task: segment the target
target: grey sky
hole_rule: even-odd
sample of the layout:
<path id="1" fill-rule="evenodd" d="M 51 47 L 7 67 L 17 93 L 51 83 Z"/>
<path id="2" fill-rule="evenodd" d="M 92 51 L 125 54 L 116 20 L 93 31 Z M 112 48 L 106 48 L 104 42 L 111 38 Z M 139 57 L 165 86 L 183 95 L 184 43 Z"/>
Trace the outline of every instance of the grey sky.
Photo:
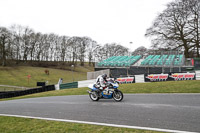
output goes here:
<path id="1" fill-rule="evenodd" d="M 146 29 L 150 27 L 157 14 L 166 8 L 166 4 L 173 0 L 0 0 L 0 26 L 10 27 L 13 24 L 19 24 L 23 26 L 28 26 L 33 29 L 37 32 L 48 33 L 54 33 L 59 35 L 76 36 L 86 36 L 90 37 L 94 40 L 101 44 L 116 42 L 126 47 L 130 48 L 129 42 L 133 42 L 131 45 L 131 50 L 133 50 L 140 46 L 150 47 L 150 40 L 144 37 Z"/>

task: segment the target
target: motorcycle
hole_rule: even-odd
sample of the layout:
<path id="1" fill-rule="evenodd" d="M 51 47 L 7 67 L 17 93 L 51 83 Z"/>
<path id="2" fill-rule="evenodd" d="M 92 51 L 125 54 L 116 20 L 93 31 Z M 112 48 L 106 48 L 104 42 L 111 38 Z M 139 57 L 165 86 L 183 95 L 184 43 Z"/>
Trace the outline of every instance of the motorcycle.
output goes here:
<path id="1" fill-rule="evenodd" d="M 118 89 L 119 85 L 118 82 L 112 80 L 108 81 L 108 82 L 106 86 L 108 86 L 102 90 L 98 89 L 95 84 L 91 84 L 87 87 L 92 90 L 90 92 L 88 89 L 89 97 L 92 99 L 90 100 L 97 101 L 102 98 L 108 99 L 112 99 L 112 97 L 115 101 L 119 102 L 122 101 L 123 97 L 123 93 Z"/>

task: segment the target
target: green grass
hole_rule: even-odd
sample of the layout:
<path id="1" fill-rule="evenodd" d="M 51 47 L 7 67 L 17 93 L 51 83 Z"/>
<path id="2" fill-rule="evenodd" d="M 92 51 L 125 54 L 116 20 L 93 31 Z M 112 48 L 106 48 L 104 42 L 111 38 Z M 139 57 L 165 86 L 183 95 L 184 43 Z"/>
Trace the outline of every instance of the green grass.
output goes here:
<path id="1" fill-rule="evenodd" d="M 120 86 L 120 90 L 121 90 L 125 93 L 200 93 L 200 81 L 198 80 L 191 80 L 189 81 L 171 81 L 159 82 L 143 83 L 129 84 L 125 84 Z"/>
<path id="2" fill-rule="evenodd" d="M 75 67 L 75 68 L 74 72 L 68 70 L 54 69 L 50 68 L 34 67 L 20 66 L 18 67 L 0 67 L 0 84 L 5 85 L 21 86 L 30 87 L 35 87 L 37 82 L 44 82 L 48 81 L 48 84 L 55 84 L 58 82 L 59 78 L 63 78 L 63 82 L 67 83 L 68 82 L 72 82 L 74 78 L 74 81 L 86 80 L 87 78 L 87 72 L 93 70 L 93 67 L 86 66 L 84 67 L 78 66 L 80 67 Z M 46 69 L 48 69 L 50 73 L 50 75 L 46 75 L 45 72 Z M 31 75 L 29 82 L 27 76 L 30 75 Z"/>
<path id="3" fill-rule="evenodd" d="M 4 116 L 0 116 L 0 132 L 3 133 L 159 133 L 155 131 L 136 130 L 136 129 L 121 128 L 104 126 L 93 125 L 85 124 L 72 123 L 64 122 L 51 121 L 34 119 L 24 118 L 8 117 Z"/>

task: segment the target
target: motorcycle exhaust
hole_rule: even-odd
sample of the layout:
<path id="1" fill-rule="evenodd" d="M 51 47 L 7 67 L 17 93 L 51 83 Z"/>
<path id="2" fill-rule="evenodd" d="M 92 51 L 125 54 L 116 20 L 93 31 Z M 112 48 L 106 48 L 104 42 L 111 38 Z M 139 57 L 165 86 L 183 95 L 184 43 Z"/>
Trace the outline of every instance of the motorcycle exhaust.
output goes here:
<path id="1" fill-rule="evenodd" d="M 86 91 L 91 94 L 92 92 L 88 90 Z"/>

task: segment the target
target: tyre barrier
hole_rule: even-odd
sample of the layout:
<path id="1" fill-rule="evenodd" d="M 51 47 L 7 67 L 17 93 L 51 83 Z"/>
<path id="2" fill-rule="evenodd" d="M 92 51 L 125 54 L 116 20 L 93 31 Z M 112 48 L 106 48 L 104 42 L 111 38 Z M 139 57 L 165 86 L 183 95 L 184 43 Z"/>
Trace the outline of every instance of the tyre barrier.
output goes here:
<path id="1" fill-rule="evenodd" d="M 10 98 L 20 96 L 31 94 L 38 93 L 42 92 L 55 90 L 55 86 L 54 85 L 50 85 L 48 86 L 44 86 L 39 88 L 35 88 L 31 89 L 18 91 L 14 91 L 0 92 L 0 99 L 5 98 Z"/>

